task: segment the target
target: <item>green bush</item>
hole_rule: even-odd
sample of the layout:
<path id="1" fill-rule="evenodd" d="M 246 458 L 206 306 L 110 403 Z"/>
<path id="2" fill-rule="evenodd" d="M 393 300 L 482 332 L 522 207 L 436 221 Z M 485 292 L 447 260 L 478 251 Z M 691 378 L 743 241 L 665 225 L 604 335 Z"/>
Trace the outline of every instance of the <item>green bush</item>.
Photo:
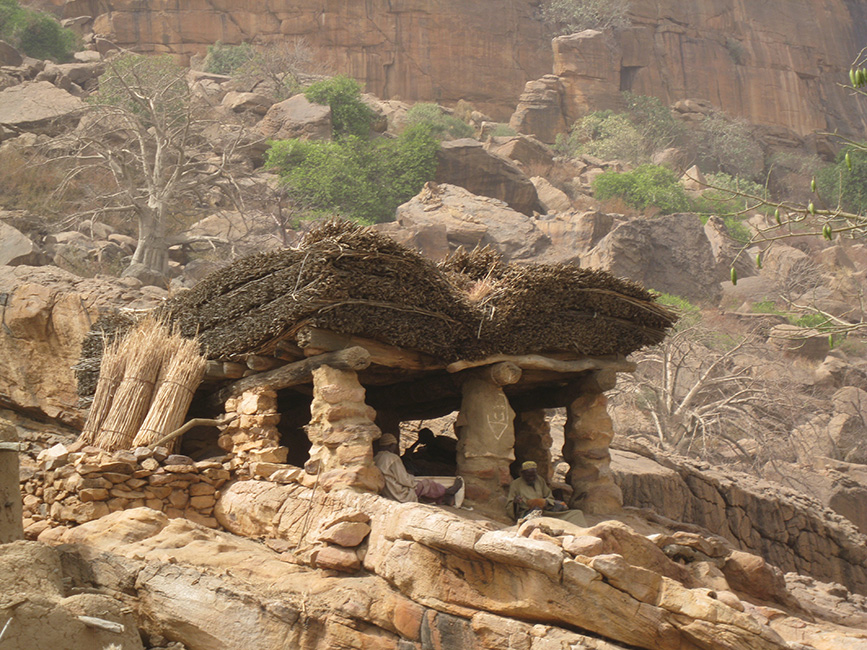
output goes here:
<path id="1" fill-rule="evenodd" d="M 408 110 L 405 123 L 409 126 L 422 125 L 429 129 L 431 134 L 440 140 L 447 140 L 465 138 L 472 138 L 475 134 L 474 130 L 470 125 L 451 115 L 446 114 L 436 103 L 418 103 Z"/>
<path id="2" fill-rule="evenodd" d="M 618 114 L 610 110 L 590 113 L 573 126 L 568 137 L 558 136 L 556 148 L 564 154 L 572 156 L 587 154 L 609 160 L 618 159 L 637 164 L 649 162 L 653 154 L 671 146 L 683 138 L 685 131 L 683 124 L 673 116 L 672 111 L 657 98 L 624 92 L 622 96 L 627 110 Z"/>
<path id="3" fill-rule="evenodd" d="M 371 126 L 375 115 L 374 111 L 361 100 L 361 86 L 356 80 L 341 75 L 329 79 L 317 82 L 309 86 L 304 93 L 308 101 L 330 106 L 332 113 L 332 119 L 333 131 L 336 136 L 351 135 L 364 138 L 370 134 Z"/>
<path id="4" fill-rule="evenodd" d="M 39 59 L 50 59 L 61 62 L 70 60 L 73 53 L 79 49 L 79 41 L 74 32 L 61 26 L 59 22 L 49 14 L 20 6 L 17 0 L 0 0 L 0 39 L 5 40 L 28 56 Z"/>
<path id="5" fill-rule="evenodd" d="M 414 196 L 428 180 L 433 178 L 436 168 L 436 153 L 439 147 L 438 141 L 426 126 L 416 125 L 408 128 L 396 139 L 381 138 L 371 141 L 349 134 L 332 141 L 312 141 L 290 140 L 272 143 L 267 155 L 267 167 L 278 172 L 290 197 L 313 211 L 334 212 L 363 223 L 373 223 L 391 220 L 397 207 Z"/>
<path id="6" fill-rule="evenodd" d="M 255 52 L 250 44 L 246 43 L 235 45 L 227 45 L 218 41 L 213 45 L 209 46 L 203 68 L 205 72 L 216 74 L 231 75 L 255 57 Z"/>
<path id="7" fill-rule="evenodd" d="M 594 194 L 597 199 L 604 200 L 619 198 L 632 207 L 641 210 L 649 208 L 656 208 L 663 214 L 687 211 L 691 208 L 690 201 L 674 173 L 668 169 L 657 165 L 645 164 L 630 172 L 619 173 L 612 170 L 607 171 L 596 178 L 593 184 Z"/>
<path id="8" fill-rule="evenodd" d="M 553 24 L 563 25 L 562 33 L 574 33 L 589 29 L 595 29 L 599 30 L 628 27 L 631 23 L 628 14 L 629 4 L 628 0 L 545 0 L 541 6 L 541 16 L 545 22 Z"/>
<path id="9" fill-rule="evenodd" d="M 858 214 L 863 214 L 867 209 L 867 152 L 864 148 L 867 143 L 846 147 L 840 151 L 834 164 L 827 166 L 820 170 L 816 177 L 819 195 L 829 207 L 834 207 L 838 204 L 847 212 Z M 845 160 L 848 153 L 851 166 L 851 171 Z"/>

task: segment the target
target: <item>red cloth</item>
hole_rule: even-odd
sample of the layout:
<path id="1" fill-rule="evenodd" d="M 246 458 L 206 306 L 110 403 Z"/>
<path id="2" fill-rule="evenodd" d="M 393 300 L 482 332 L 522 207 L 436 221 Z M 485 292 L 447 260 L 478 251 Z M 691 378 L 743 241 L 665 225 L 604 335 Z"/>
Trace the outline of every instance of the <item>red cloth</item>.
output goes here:
<path id="1" fill-rule="evenodd" d="M 435 481 L 428 479 L 416 479 L 415 490 L 417 497 L 431 500 L 437 503 L 442 500 L 446 492 L 446 488 Z"/>

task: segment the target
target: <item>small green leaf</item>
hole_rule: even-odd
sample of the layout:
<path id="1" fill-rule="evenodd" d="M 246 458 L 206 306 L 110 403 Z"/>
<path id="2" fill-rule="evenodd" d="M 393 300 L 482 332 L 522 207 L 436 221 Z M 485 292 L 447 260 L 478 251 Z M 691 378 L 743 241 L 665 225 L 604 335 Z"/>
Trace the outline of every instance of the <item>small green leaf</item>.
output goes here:
<path id="1" fill-rule="evenodd" d="M 845 155 L 845 160 L 848 170 L 851 171 L 852 169 L 852 164 L 850 154 L 847 152 Z"/>
<path id="2" fill-rule="evenodd" d="M 817 185 L 815 177 L 813 177 L 811 181 L 811 191 L 812 193 L 816 193 L 817 189 Z"/>
<path id="3" fill-rule="evenodd" d="M 775 209 L 775 211 L 774 215 L 777 225 L 782 225 L 781 214 L 780 216 L 780 211 L 779 209 Z"/>
<path id="4" fill-rule="evenodd" d="M 756 256 L 755 262 L 758 269 L 762 269 L 762 257 L 761 253 L 757 253 Z"/>
<path id="5" fill-rule="evenodd" d="M 850 69 L 849 74 L 850 80 L 853 87 L 857 85 L 857 79 L 856 72 L 854 69 Z"/>
<path id="6" fill-rule="evenodd" d="M 834 339 L 833 334 L 829 334 L 828 338 L 829 348 L 833 350 L 835 342 Z"/>
<path id="7" fill-rule="evenodd" d="M 736 285 L 738 280 L 737 275 L 736 269 L 733 267 L 731 267 L 731 281 L 733 285 Z"/>
<path id="8" fill-rule="evenodd" d="M 811 215 L 815 215 L 815 207 L 813 202 L 810 202 L 807 207 L 808 211 Z"/>

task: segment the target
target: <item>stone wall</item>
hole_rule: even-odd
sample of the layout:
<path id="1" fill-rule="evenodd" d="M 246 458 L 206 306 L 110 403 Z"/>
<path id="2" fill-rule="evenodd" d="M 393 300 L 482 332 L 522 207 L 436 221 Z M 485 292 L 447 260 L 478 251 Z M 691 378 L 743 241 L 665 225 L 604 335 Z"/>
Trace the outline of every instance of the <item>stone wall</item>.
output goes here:
<path id="1" fill-rule="evenodd" d="M 166 448 L 122 450 L 111 453 L 78 442 L 67 446 L 59 444 L 40 453 L 38 470 L 31 474 L 22 474 L 21 486 L 25 534 L 32 539 L 48 528 L 63 525 L 76 525 L 97 519 L 117 511 L 145 506 L 174 518 L 182 517 L 211 528 L 219 527 L 212 511 L 221 488 L 231 476 L 231 461 L 211 460 L 195 462 L 187 456 L 169 453 Z"/>

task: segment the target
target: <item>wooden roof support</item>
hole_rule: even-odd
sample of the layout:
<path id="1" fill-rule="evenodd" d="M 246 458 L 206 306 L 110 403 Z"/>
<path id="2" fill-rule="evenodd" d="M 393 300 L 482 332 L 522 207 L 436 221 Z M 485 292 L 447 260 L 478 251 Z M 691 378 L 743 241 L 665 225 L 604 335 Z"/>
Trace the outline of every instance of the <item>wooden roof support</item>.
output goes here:
<path id="1" fill-rule="evenodd" d="M 239 395 L 245 391 L 260 387 L 266 387 L 272 390 L 278 390 L 300 384 L 312 382 L 313 370 L 326 365 L 337 369 L 359 371 L 368 367 L 371 362 L 371 354 L 362 347 L 352 347 L 345 349 L 318 355 L 265 372 L 260 373 L 238 380 L 208 398 L 208 405 L 214 407 L 222 407 L 226 400 Z"/>
<path id="2" fill-rule="evenodd" d="M 455 373 L 471 368 L 491 365 L 506 362 L 512 363 L 522 369 L 531 370 L 547 370 L 562 373 L 574 373 L 592 370 L 612 370 L 618 372 L 634 372 L 637 365 L 621 356 L 613 357 L 587 357 L 570 360 L 562 360 L 540 355 L 513 355 L 497 354 L 486 358 L 472 361 L 464 360 L 449 364 L 445 369 L 450 373 Z"/>
<path id="3" fill-rule="evenodd" d="M 308 356 L 328 351 L 334 351 L 356 346 L 364 348 L 369 352 L 372 364 L 394 368 L 398 368 L 414 370 L 435 370 L 445 368 L 445 363 L 438 359 L 420 352 L 400 348 L 373 340 L 355 336 L 307 326 L 300 329 L 296 337 L 299 345 Z"/>

